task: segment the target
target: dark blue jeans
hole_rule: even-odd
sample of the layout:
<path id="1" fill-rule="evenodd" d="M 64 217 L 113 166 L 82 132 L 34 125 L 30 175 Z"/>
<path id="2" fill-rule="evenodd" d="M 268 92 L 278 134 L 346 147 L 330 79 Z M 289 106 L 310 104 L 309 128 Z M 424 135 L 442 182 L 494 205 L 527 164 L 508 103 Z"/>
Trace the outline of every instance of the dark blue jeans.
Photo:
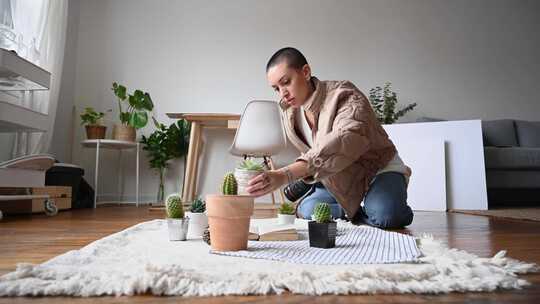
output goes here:
<path id="1" fill-rule="evenodd" d="M 376 176 L 373 180 L 363 201 L 363 205 L 352 219 L 353 223 L 362 223 L 381 228 L 400 228 L 411 224 L 413 219 L 413 213 L 411 209 L 407 204 L 407 187 L 405 178 L 402 174 L 394 172 L 386 172 Z M 319 183 L 315 187 L 314 191 L 303 199 L 298 208 L 299 215 L 306 219 L 310 219 L 316 204 L 320 202 L 325 202 L 329 204 L 334 218 L 340 218 L 344 217 L 344 211 L 333 196 L 329 193 L 323 185 Z"/>

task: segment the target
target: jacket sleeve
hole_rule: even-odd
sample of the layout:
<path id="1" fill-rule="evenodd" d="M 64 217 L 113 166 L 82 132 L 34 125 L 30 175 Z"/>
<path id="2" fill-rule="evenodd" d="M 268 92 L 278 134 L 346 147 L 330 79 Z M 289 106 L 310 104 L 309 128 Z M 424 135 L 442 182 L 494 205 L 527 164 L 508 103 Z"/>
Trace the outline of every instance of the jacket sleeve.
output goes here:
<path id="1" fill-rule="evenodd" d="M 365 108 L 370 106 L 361 93 L 349 89 L 341 92 L 338 98 L 342 100 L 338 105 L 332 127 L 332 131 L 319 138 L 312 148 L 298 157 L 296 161 L 303 161 L 307 162 L 309 175 L 303 180 L 310 183 L 318 181 L 341 171 L 360 158 L 360 156 L 367 152 L 370 147 L 370 141 L 368 137 L 368 132 L 369 114 L 372 110 Z"/>

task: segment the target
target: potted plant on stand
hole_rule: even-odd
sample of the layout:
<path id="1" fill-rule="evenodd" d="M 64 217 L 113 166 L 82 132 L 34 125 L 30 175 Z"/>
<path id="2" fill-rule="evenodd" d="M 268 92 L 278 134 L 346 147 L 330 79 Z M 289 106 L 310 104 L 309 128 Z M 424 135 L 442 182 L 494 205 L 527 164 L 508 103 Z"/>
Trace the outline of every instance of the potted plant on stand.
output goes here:
<path id="1" fill-rule="evenodd" d="M 189 142 L 190 127 L 188 122 L 184 120 L 180 120 L 172 124 L 168 127 L 156 121 L 155 118 L 152 118 L 157 129 L 147 137 L 143 135 L 141 141 L 144 150 L 148 152 L 150 167 L 157 170 L 159 175 L 159 186 L 157 196 L 157 203 L 162 205 L 164 196 L 164 179 L 165 171 L 168 166 L 168 162 L 173 159 L 183 157 L 187 154 Z"/>
<path id="2" fill-rule="evenodd" d="M 91 107 L 86 107 L 84 112 L 80 115 L 81 121 L 82 119 L 81 125 L 85 125 L 86 132 L 87 136 L 87 139 L 104 139 L 106 132 L 106 126 L 101 125 L 101 119 L 106 115 L 102 112 L 97 112 Z"/>
<path id="3" fill-rule="evenodd" d="M 235 167 L 234 176 L 238 183 L 238 194 L 243 195 L 247 194 L 246 190 L 245 190 L 250 179 L 256 176 L 265 170 L 263 164 L 257 163 L 250 159 L 246 159 L 240 163 L 236 169 Z"/>
<path id="4" fill-rule="evenodd" d="M 238 195 L 238 185 L 233 173 L 229 173 L 225 175 L 221 189 L 223 195 L 207 195 L 206 200 L 206 204 L 209 223 L 209 235 L 211 238 L 211 249 L 217 251 L 235 251 L 247 249 L 250 219 L 254 208 L 254 197 L 246 195 Z"/>
<path id="5" fill-rule="evenodd" d="M 291 203 L 290 203 L 285 202 L 281 204 L 279 209 L 278 210 L 278 223 L 281 224 L 294 224 L 296 217 L 296 213 L 295 206 Z"/>
<path id="6" fill-rule="evenodd" d="M 121 124 L 115 124 L 113 128 L 113 139 L 134 142 L 136 138 L 136 130 L 145 127 L 148 121 L 148 113 L 146 112 L 152 111 L 154 105 L 149 94 L 136 89 L 132 95 L 127 95 L 127 90 L 125 86 L 118 84 L 114 81 L 112 89 L 118 100 L 119 116 Z M 122 103 L 127 102 L 127 112 L 123 111 Z"/>
<path id="7" fill-rule="evenodd" d="M 208 218 L 205 212 L 206 210 L 206 205 L 205 201 L 200 198 L 196 198 L 191 204 L 190 210 L 191 212 L 189 215 L 190 219 L 189 226 L 190 237 L 202 237 L 205 230 L 208 225 Z"/>
<path id="8" fill-rule="evenodd" d="M 179 194 L 175 193 L 168 196 L 166 200 L 166 204 L 167 222 L 169 238 L 170 241 L 186 240 L 187 233 L 189 228 L 189 218 L 184 216 L 184 212 L 181 198 Z"/>
<path id="9" fill-rule="evenodd" d="M 321 202 L 316 205 L 312 216 L 313 220 L 308 222 L 308 230 L 310 247 L 327 248 L 331 248 L 335 247 L 335 239 L 337 230 L 337 226 L 336 222 L 332 220 L 331 210 L 329 204 Z"/>

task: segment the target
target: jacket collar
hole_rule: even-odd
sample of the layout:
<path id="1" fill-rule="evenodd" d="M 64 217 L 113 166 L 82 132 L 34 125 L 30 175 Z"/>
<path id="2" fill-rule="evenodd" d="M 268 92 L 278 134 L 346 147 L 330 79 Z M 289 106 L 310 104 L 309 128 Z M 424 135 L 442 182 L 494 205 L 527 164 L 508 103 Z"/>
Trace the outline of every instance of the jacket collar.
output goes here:
<path id="1" fill-rule="evenodd" d="M 306 101 L 303 105 L 305 110 L 314 113 L 318 113 L 325 97 L 324 87 L 323 89 L 324 84 L 312 75 L 311 80 L 315 88 L 315 90 L 312 94 Z M 290 106 L 282 99 L 279 103 L 281 108 L 286 111 Z"/>

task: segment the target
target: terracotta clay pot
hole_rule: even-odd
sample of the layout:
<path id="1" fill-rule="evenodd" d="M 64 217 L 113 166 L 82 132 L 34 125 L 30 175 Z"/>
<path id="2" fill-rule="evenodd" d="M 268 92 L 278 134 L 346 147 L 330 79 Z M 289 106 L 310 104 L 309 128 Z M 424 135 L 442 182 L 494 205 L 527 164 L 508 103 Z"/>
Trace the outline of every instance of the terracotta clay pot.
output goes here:
<path id="1" fill-rule="evenodd" d="M 87 125 L 85 126 L 87 137 L 87 139 L 104 139 L 106 134 L 106 126 L 98 125 Z"/>
<path id="2" fill-rule="evenodd" d="M 206 203 L 210 234 L 211 238 L 211 249 L 217 251 L 235 251 L 247 249 L 247 245 L 249 230 L 250 218 L 253 213 L 254 205 L 254 197 L 245 195 L 206 195 Z"/>
<path id="3" fill-rule="evenodd" d="M 136 138 L 136 129 L 130 126 L 123 125 L 119 124 L 115 124 L 113 128 L 113 136 L 112 136 L 114 140 L 119 140 L 124 141 L 135 142 Z"/>

